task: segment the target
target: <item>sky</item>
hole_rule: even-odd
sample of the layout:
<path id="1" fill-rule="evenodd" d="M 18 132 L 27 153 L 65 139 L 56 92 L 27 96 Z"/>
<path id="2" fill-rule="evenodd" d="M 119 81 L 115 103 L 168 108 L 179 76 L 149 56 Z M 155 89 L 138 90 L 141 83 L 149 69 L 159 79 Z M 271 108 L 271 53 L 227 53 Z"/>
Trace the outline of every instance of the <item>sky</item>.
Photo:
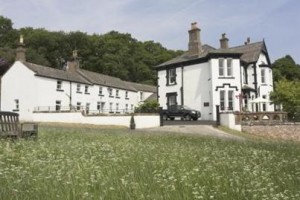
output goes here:
<path id="1" fill-rule="evenodd" d="M 300 64 L 300 0 L 195 0 L 0 0 L 0 15 L 4 16 L 12 20 L 14 27 L 18 29 L 23 27 L 44 28 L 50 31 L 81 31 L 90 34 L 104 34 L 113 30 L 123 33 L 129 33 L 135 38 L 141 41 L 146 41 L 150 40 L 161 43 L 165 48 L 176 50 L 187 50 L 188 44 L 188 32 L 192 22 L 197 22 L 198 26 L 201 30 L 201 40 L 202 44 L 208 44 L 216 48 L 220 47 L 219 40 L 224 32 L 229 39 L 229 47 L 243 45 L 247 37 L 250 37 L 251 42 L 255 42 L 265 40 L 270 57 L 272 62 L 286 55 L 291 55 L 298 64 Z"/>

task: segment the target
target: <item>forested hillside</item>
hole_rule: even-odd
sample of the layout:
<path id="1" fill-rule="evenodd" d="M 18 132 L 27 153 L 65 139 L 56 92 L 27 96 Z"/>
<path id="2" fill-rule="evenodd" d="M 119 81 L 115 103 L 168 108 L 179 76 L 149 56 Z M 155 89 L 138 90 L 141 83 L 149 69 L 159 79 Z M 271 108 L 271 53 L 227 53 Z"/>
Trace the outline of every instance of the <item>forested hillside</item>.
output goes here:
<path id="1" fill-rule="evenodd" d="M 81 68 L 101 73 L 118 77 L 124 80 L 143 83 L 155 84 L 155 73 L 153 66 L 157 65 L 174 57 L 182 53 L 182 51 L 175 51 L 166 49 L 159 43 L 152 41 L 148 41 L 142 42 L 135 39 L 128 33 L 121 33 L 114 31 L 101 35 L 97 34 L 90 35 L 81 31 L 73 32 L 52 32 L 42 28 L 36 29 L 29 27 L 18 29 L 13 29 L 13 23 L 10 19 L 0 16 L 0 65 L 9 65 L 14 62 L 15 52 L 19 39 L 21 33 L 24 37 L 24 41 L 26 45 L 26 50 L 27 61 L 47 66 L 58 68 L 62 68 L 71 55 L 73 50 L 78 50 L 78 54 L 80 59 Z"/>

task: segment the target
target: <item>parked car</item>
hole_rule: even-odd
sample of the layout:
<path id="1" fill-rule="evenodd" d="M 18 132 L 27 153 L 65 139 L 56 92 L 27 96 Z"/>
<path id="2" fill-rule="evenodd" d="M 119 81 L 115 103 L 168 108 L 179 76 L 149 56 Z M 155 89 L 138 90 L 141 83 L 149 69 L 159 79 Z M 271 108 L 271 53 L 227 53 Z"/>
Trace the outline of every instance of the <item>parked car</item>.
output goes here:
<path id="1" fill-rule="evenodd" d="M 163 111 L 163 119 L 166 120 L 170 119 L 173 120 L 176 118 L 174 117 L 179 117 L 183 120 L 187 120 L 189 121 L 192 119 L 196 121 L 197 120 L 201 117 L 201 115 L 200 111 L 195 110 L 183 105 L 170 105 L 168 109 L 164 110 Z"/>

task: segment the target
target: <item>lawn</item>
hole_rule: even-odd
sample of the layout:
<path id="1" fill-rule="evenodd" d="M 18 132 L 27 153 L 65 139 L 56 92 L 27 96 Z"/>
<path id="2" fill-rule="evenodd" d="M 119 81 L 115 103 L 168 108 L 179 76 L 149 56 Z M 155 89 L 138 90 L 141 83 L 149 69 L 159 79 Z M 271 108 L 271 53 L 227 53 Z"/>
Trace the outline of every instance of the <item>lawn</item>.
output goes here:
<path id="1" fill-rule="evenodd" d="M 114 199 L 174 199 L 230 199 L 258 199 L 300 199 L 300 144 L 294 143 L 267 141 L 231 141 L 191 135 L 148 133 L 119 128 L 119 129 L 87 127 L 83 128 L 42 126 L 39 131 L 39 139 L 35 141 L 20 140 L 16 142 L 5 140 L 0 140 L 0 199 L 31 199 Z"/>

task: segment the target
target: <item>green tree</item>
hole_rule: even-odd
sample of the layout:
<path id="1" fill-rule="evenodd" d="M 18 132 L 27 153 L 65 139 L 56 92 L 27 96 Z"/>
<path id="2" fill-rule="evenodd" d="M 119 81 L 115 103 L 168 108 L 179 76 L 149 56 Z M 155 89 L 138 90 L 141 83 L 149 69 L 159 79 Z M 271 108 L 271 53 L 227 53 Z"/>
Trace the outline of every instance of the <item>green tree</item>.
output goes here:
<path id="1" fill-rule="evenodd" d="M 280 80 L 284 78 L 288 80 L 300 80 L 300 66 L 296 64 L 292 57 L 288 55 L 284 57 L 277 60 L 272 64 L 274 79 L 275 82 Z"/>
<path id="2" fill-rule="evenodd" d="M 271 100 L 276 104 L 281 104 L 283 108 L 284 111 L 288 112 L 288 115 L 289 119 L 294 120 L 300 120 L 300 81 L 294 80 L 296 81 L 291 81 L 284 79 L 282 79 L 275 83 L 275 91 L 271 93 Z"/>

